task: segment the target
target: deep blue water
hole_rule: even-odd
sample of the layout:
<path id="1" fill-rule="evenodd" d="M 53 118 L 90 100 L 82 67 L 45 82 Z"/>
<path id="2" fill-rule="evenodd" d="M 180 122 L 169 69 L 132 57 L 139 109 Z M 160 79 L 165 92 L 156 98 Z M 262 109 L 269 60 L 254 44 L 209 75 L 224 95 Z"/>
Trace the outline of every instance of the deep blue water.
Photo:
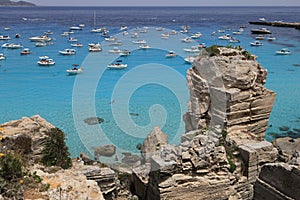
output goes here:
<path id="1" fill-rule="evenodd" d="M 273 126 L 268 129 L 266 139 L 274 140 L 274 133 L 283 135 L 287 133 L 280 132 L 278 127 L 287 126 L 296 129 L 300 128 L 300 112 L 298 108 L 300 101 L 299 81 L 300 77 L 300 68 L 293 64 L 300 64 L 300 31 L 288 28 L 268 27 L 273 33 L 277 40 L 272 42 L 263 41 L 264 47 L 250 47 L 249 43 L 254 40 L 249 29 L 258 26 L 248 25 L 248 21 L 256 21 L 263 16 L 269 21 L 281 20 L 286 21 L 300 21 L 300 7 L 187 7 L 183 8 L 175 7 L 60 7 L 2 8 L 0 10 L 0 35 L 8 35 L 13 39 L 8 42 L 20 43 L 31 49 L 33 54 L 20 57 L 20 50 L 0 49 L 0 53 L 4 53 L 8 59 L 0 61 L 0 123 L 19 118 L 39 114 L 64 131 L 67 136 L 67 143 L 73 156 L 77 156 L 82 151 L 87 152 L 100 145 L 113 142 L 122 151 L 137 152 L 136 145 L 142 142 L 153 126 L 158 125 L 169 135 L 169 142 L 178 143 L 180 134 L 184 132 L 184 125 L 182 121 L 182 115 L 187 109 L 188 90 L 185 85 L 185 74 L 190 65 L 184 62 L 183 58 L 189 55 L 181 49 L 190 45 L 179 42 L 183 35 L 175 36 L 166 41 L 161 39 L 153 32 L 145 34 L 139 32 L 140 38 L 136 39 L 120 35 L 120 26 L 125 24 L 129 28 L 128 32 L 138 31 L 137 27 L 163 27 L 167 29 L 179 31 L 182 25 L 190 25 L 192 33 L 200 32 L 204 35 L 193 43 L 203 42 L 209 45 L 229 45 L 226 41 L 219 40 L 216 36 L 211 36 L 211 32 L 224 29 L 226 33 L 219 33 L 218 36 L 237 30 L 241 25 L 246 26 L 244 33 L 235 37 L 241 41 L 240 45 L 258 56 L 258 60 L 269 72 L 266 87 L 278 93 L 269 124 Z M 95 26 L 100 27 L 106 26 L 110 31 L 109 35 L 115 36 L 124 40 L 120 49 L 131 48 L 132 54 L 122 60 L 128 64 L 127 70 L 106 70 L 107 63 L 119 58 L 108 53 L 108 49 L 114 48 L 99 34 L 89 32 Z M 67 38 L 60 35 L 63 31 L 68 31 L 68 27 L 80 24 L 85 24 L 85 28 L 81 31 L 77 31 L 71 36 L 77 38 L 85 47 L 76 49 L 77 53 L 73 56 L 65 56 L 59 55 L 58 51 L 70 47 L 70 43 Z M 43 34 L 47 30 L 53 31 L 53 44 L 43 47 L 37 47 L 27 38 Z M 48 55 L 56 61 L 55 67 L 40 67 L 36 64 L 38 57 L 43 55 Z M 84 66 L 84 73 L 77 76 L 67 76 L 65 70 L 71 67 L 75 63 Z M 145 38 L 154 49 L 141 50 L 134 46 L 130 41 Z M 87 47 L 90 42 L 100 42 L 103 46 L 103 53 L 89 54 Z M 89 126 L 84 123 L 83 119 L 97 115 L 106 121 L 99 125 Z M 293 53 L 288 56 L 276 56 L 275 51 L 287 46 Z M 168 50 L 176 50 L 178 57 L 166 60 L 165 55 Z M 13 38 L 16 33 L 22 36 L 18 39 Z M 10 26 L 10 30 L 3 29 Z M 0 41 L 1 45 L 7 41 Z"/>

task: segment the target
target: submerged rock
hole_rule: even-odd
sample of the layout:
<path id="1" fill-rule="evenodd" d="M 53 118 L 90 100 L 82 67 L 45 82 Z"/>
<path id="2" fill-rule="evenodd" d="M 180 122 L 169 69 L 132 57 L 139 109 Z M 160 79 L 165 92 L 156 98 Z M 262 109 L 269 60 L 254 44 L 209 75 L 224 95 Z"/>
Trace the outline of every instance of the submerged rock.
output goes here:
<path id="1" fill-rule="evenodd" d="M 114 155 L 116 151 L 116 147 L 114 145 L 110 144 L 106 145 L 104 145 L 97 148 L 95 148 L 94 153 L 95 158 L 97 158 L 97 159 L 101 156 L 110 157 Z"/>
<path id="2" fill-rule="evenodd" d="M 278 128 L 280 129 L 278 130 L 283 131 L 287 131 L 291 128 L 287 126 L 282 126 Z"/>
<path id="3" fill-rule="evenodd" d="M 128 113 L 132 116 L 139 116 L 139 113 Z"/>
<path id="4" fill-rule="evenodd" d="M 95 117 L 89 117 L 91 118 L 87 118 L 83 121 L 89 125 L 93 125 L 102 123 L 103 121 L 104 123 L 104 119 L 103 118 Z"/>

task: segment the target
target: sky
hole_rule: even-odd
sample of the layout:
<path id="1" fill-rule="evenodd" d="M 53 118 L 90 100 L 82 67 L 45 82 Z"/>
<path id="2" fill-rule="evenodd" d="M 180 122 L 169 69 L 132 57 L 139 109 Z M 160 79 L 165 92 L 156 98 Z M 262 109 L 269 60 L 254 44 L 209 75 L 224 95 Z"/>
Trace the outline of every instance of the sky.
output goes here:
<path id="1" fill-rule="evenodd" d="M 27 1 L 35 4 L 41 6 L 300 6 L 300 0 L 105 0 L 107 1 L 101 0 L 27 0 Z"/>

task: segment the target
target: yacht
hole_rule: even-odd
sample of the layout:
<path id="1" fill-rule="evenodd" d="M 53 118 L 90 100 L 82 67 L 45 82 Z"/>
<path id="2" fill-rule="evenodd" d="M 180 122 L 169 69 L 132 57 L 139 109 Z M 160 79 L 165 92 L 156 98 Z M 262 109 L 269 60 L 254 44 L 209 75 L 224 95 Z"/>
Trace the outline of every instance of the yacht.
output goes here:
<path id="1" fill-rule="evenodd" d="M 120 28 L 121 31 L 124 31 L 128 29 L 129 28 L 125 25 L 122 25 Z"/>
<path id="2" fill-rule="evenodd" d="M 130 55 L 131 52 L 128 50 L 124 50 L 118 54 L 122 57 L 124 57 Z"/>
<path id="3" fill-rule="evenodd" d="M 34 44 L 36 45 L 34 46 L 39 47 L 45 47 L 47 44 L 44 42 L 38 42 Z"/>
<path id="4" fill-rule="evenodd" d="M 83 72 L 83 68 L 82 67 L 78 68 L 76 66 L 72 67 L 74 68 L 68 69 L 65 71 L 70 75 L 75 75 L 79 74 Z"/>
<path id="5" fill-rule="evenodd" d="M 98 52 L 102 51 L 101 45 L 98 43 L 96 44 L 89 44 L 89 52 Z"/>
<path id="6" fill-rule="evenodd" d="M 271 36 L 267 38 L 268 41 L 272 41 L 276 40 L 276 37 L 272 36 Z"/>
<path id="7" fill-rule="evenodd" d="M 76 54 L 76 50 L 74 49 L 66 49 L 63 51 L 59 51 L 60 54 L 65 55 L 75 55 Z"/>
<path id="8" fill-rule="evenodd" d="M 169 53 L 165 55 L 168 59 L 169 58 L 175 57 L 178 55 L 173 51 L 169 51 Z"/>
<path id="9" fill-rule="evenodd" d="M 200 52 L 200 50 L 197 46 L 193 46 L 190 48 L 184 48 L 183 50 L 190 53 L 195 53 Z"/>
<path id="10" fill-rule="evenodd" d="M 233 38 L 229 35 L 231 34 L 228 34 L 218 37 L 218 39 L 223 40 L 229 40 Z"/>
<path id="11" fill-rule="evenodd" d="M 196 57 L 192 56 L 189 56 L 185 58 L 184 61 L 188 63 L 193 63 L 195 61 Z"/>
<path id="12" fill-rule="evenodd" d="M 193 39 L 191 37 L 187 37 L 180 40 L 183 42 L 188 43 L 193 42 Z"/>
<path id="13" fill-rule="evenodd" d="M 19 53 L 22 55 L 27 55 L 32 53 L 29 48 L 25 48 Z"/>
<path id="14" fill-rule="evenodd" d="M 8 43 L 3 43 L 5 44 L 1 45 L 2 48 L 17 49 L 24 47 L 20 44 Z"/>
<path id="15" fill-rule="evenodd" d="M 78 39 L 74 37 L 71 37 L 67 40 L 70 42 L 77 42 L 78 40 Z"/>
<path id="16" fill-rule="evenodd" d="M 0 35 L 0 40 L 9 40 L 12 39 L 8 36 L 4 35 Z"/>
<path id="17" fill-rule="evenodd" d="M 191 38 L 196 39 L 201 37 L 203 35 L 199 32 L 196 33 L 192 35 L 191 34 Z"/>
<path id="18" fill-rule="evenodd" d="M 250 45 L 253 46 L 262 46 L 263 44 L 259 41 L 253 41 L 255 42 L 251 42 Z"/>
<path id="19" fill-rule="evenodd" d="M 286 48 L 282 48 L 281 50 L 276 51 L 276 54 L 279 55 L 290 55 L 291 53 L 291 51 Z"/>
<path id="20" fill-rule="evenodd" d="M 150 46 L 146 44 L 142 44 L 142 45 L 138 47 L 142 49 L 147 49 L 152 48 Z"/>
<path id="21" fill-rule="evenodd" d="M 74 47 L 83 47 L 83 44 L 79 43 L 72 43 L 71 46 Z"/>
<path id="22" fill-rule="evenodd" d="M 136 40 L 138 41 L 133 41 L 134 44 L 146 44 L 146 41 L 144 40 Z"/>
<path id="23" fill-rule="evenodd" d="M 272 34 L 272 32 L 266 28 L 261 28 L 259 29 L 252 29 L 251 32 L 253 34 Z"/>
<path id="24" fill-rule="evenodd" d="M 116 63 L 112 63 L 108 65 L 107 66 L 108 69 L 122 69 L 127 68 L 128 65 L 123 63 L 122 64 L 122 60 L 117 60 Z"/>
<path id="25" fill-rule="evenodd" d="M 35 42 L 47 42 L 51 41 L 51 38 L 50 37 L 46 35 L 41 35 L 43 36 L 37 36 L 29 38 L 30 41 Z"/>
<path id="26" fill-rule="evenodd" d="M 264 40 L 266 38 L 262 35 L 259 35 L 254 38 L 257 40 Z"/>
<path id="27" fill-rule="evenodd" d="M 111 36 L 107 38 L 105 38 L 105 41 L 112 42 L 116 41 L 118 39 L 116 38 L 115 38 Z"/>
<path id="28" fill-rule="evenodd" d="M 40 59 L 37 63 L 38 65 L 43 66 L 50 66 L 55 64 L 54 60 L 50 58 L 47 56 L 42 56 L 38 58 Z"/>
<path id="29" fill-rule="evenodd" d="M 108 50 L 108 52 L 113 53 L 121 53 L 123 51 L 121 50 L 116 47 L 112 48 L 114 49 Z"/>
<path id="30" fill-rule="evenodd" d="M 5 54 L 0 53 L 0 60 L 3 60 L 7 58 L 3 55 Z"/>
<path id="31" fill-rule="evenodd" d="M 69 30 L 82 30 L 83 28 L 79 26 L 73 26 L 69 27 Z"/>

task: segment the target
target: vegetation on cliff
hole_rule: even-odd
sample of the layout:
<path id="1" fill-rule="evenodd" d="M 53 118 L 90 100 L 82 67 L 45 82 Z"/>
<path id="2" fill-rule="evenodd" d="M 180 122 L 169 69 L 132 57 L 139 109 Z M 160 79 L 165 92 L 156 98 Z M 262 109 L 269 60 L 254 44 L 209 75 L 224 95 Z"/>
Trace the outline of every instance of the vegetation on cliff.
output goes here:
<path id="1" fill-rule="evenodd" d="M 48 137 L 45 143 L 44 148 L 42 152 L 43 156 L 41 160 L 42 163 L 47 166 L 59 166 L 63 168 L 64 169 L 66 169 L 72 166 L 72 162 L 70 157 L 70 153 L 68 152 L 68 148 L 65 144 L 65 136 L 63 132 L 58 128 L 52 128 L 48 133 Z"/>

